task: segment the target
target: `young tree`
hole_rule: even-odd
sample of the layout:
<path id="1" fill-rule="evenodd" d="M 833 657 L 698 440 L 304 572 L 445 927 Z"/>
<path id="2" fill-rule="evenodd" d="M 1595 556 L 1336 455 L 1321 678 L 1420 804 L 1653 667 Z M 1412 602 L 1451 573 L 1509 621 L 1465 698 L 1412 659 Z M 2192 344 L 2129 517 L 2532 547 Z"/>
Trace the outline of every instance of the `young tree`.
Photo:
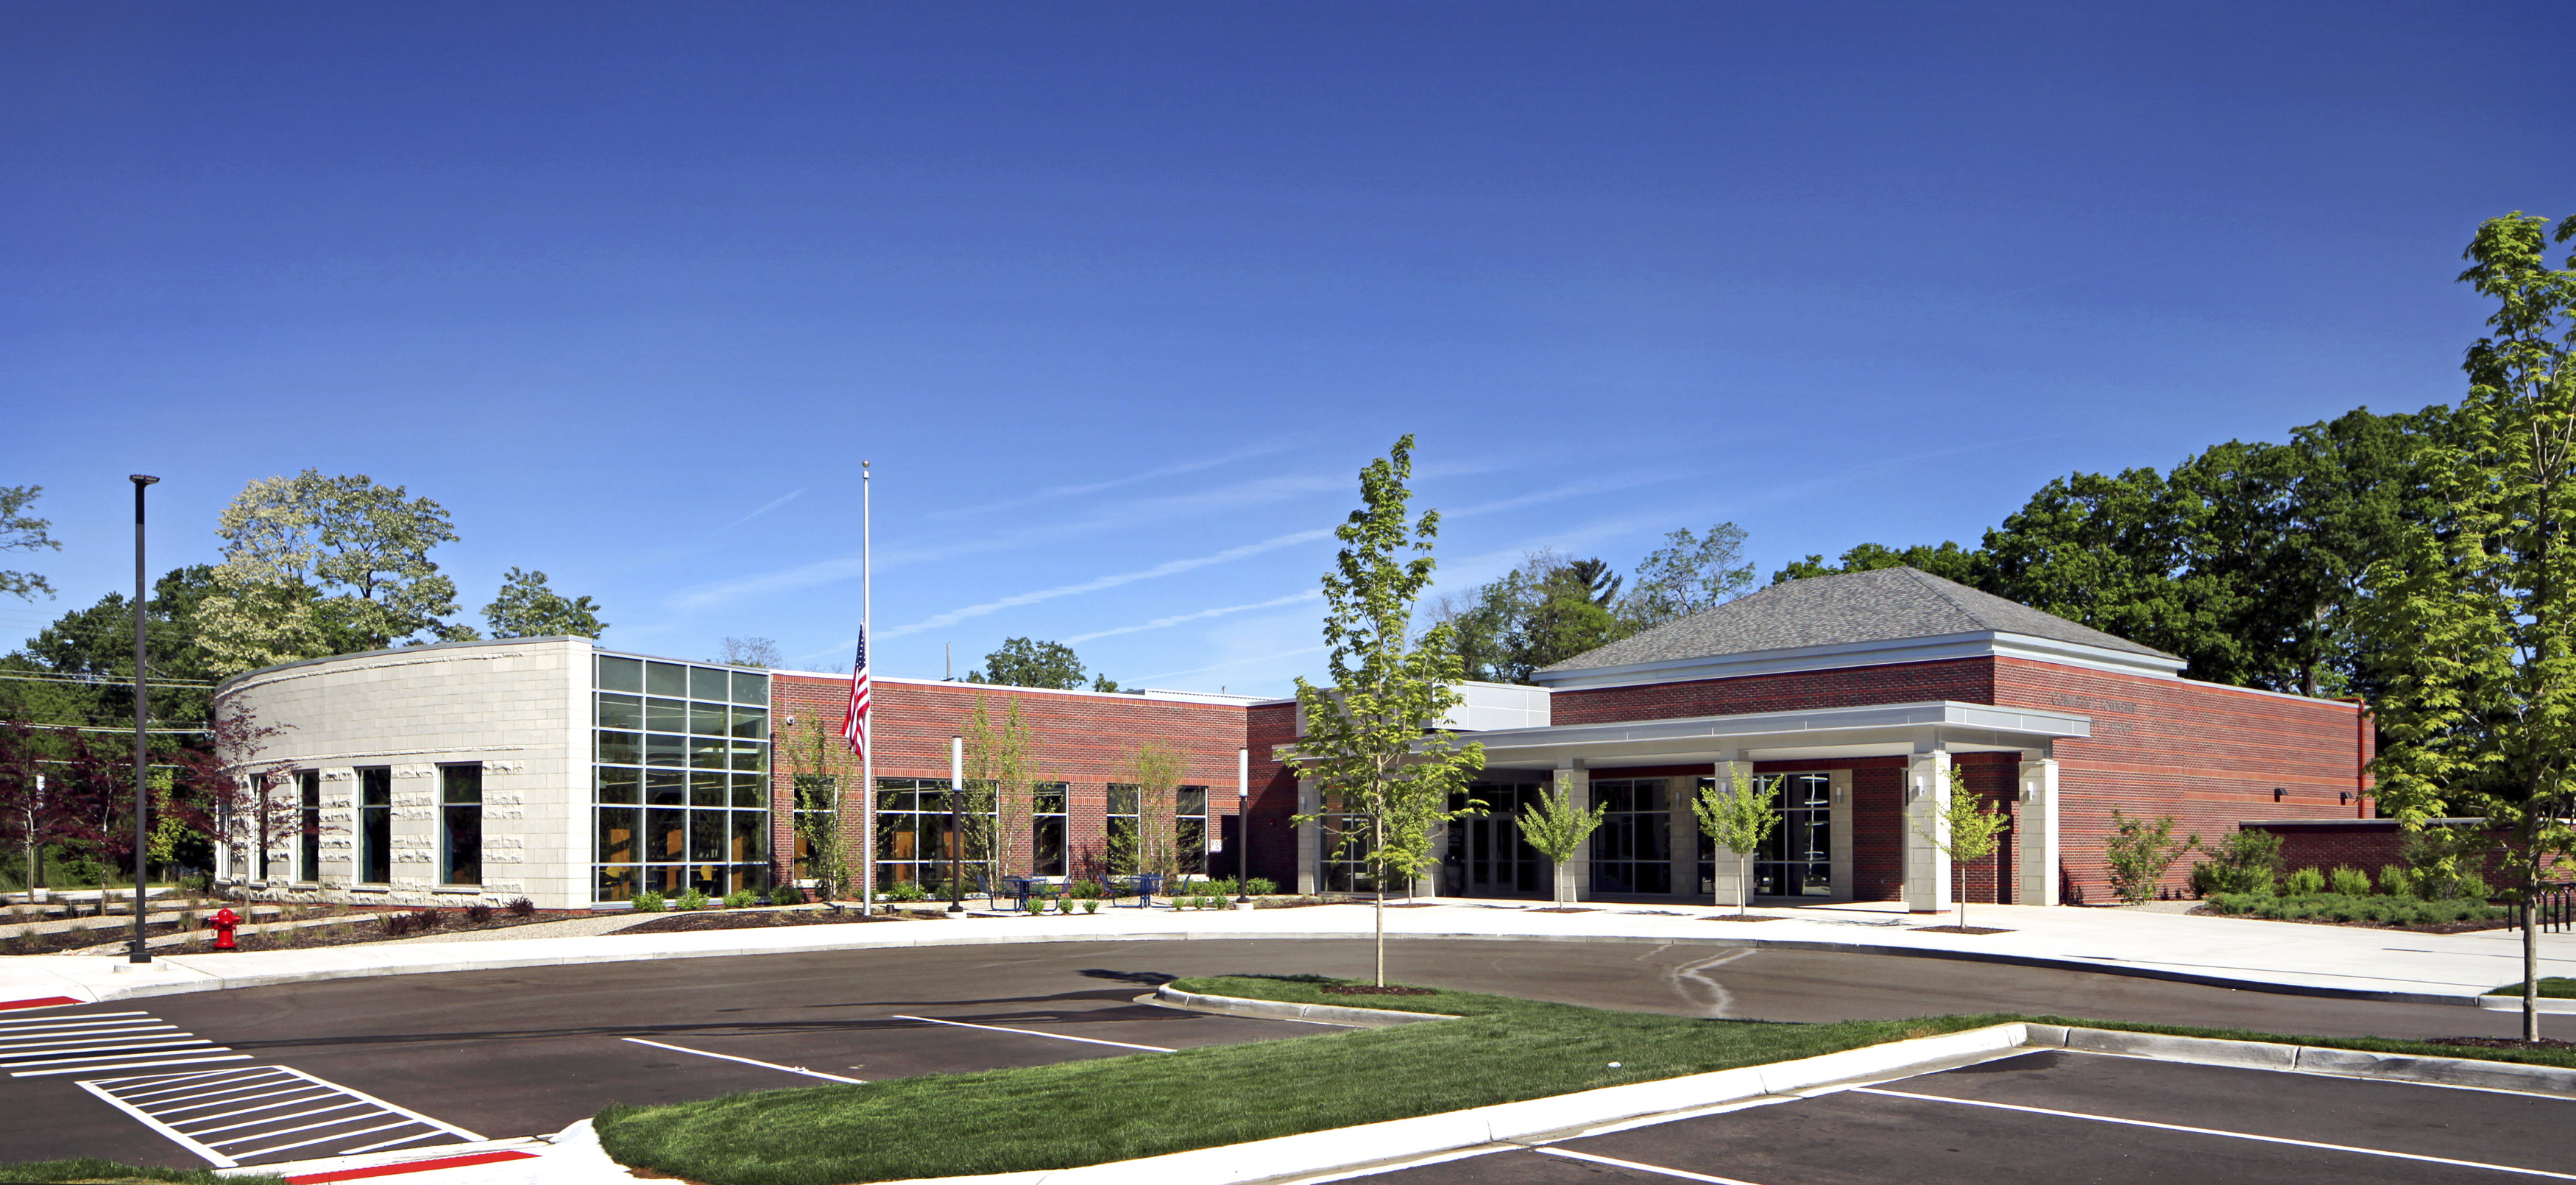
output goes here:
<path id="1" fill-rule="evenodd" d="M 1436 860 L 1429 841 L 1433 827 L 1475 808 L 1451 810 L 1450 801 L 1484 763 L 1482 744 L 1463 744 L 1437 726 L 1457 702 L 1460 665 L 1448 625 L 1436 624 L 1415 639 L 1410 630 L 1421 591 L 1431 579 L 1438 514 L 1433 510 L 1408 523 L 1411 434 L 1360 473 L 1362 503 L 1335 532 L 1342 545 L 1335 568 L 1321 579 L 1327 608 L 1323 628 L 1333 685 L 1319 688 L 1299 676 L 1295 687 L 1306 729 L 1291 759 L 1300 777 L 1316 779 L 1328 803 L 1324 811 L 1342 816 L 1341 858 L 1361 860 L 1372 871 L 1376 893 L 1376 980 L 1384 984 L 1384 906 L 1388 879 L 1416 877 Z"/>
<path id="2" fill-rule="evenodd" d="M 1739 917 L 1747 915 L 1752 886 L 1750 866 L 1753 857 L 1781 822 L 1777 804 L 1782 782 L 1777 778 L 1757 783 L 1741 761 L 1733 765 L 1732 786 L 1723 788 L 1713 784 L 1701 790 L 1692 806 L 1701 830 L 1718 846 L 1736 853 L 1739 863 Z"/>
<path id="3" fill-rule="evenodd" d="M 1009 702 L 1000 720 L 995 720 L 979 696 L 968 718 L 964 741 L 964 768 L 968 792 L 961 808 L 965 848 L 985 869 L 988 891 L 997 887 L 1008 852 L 1032 829 L 1033 789 L 1040 777 L 1034 739 L 1015 698 Z"/>
<path id="4" fill-rule="evenodd" d="M 2127 816 L 2115 807 L 2112 813 L 2113 830 L 2103 846 L 2106 871 L 2114 894 L 2127 904 L 2136 905 L 2153 900 L 2169 868 L 2181 855 L 2200 845 L 2196 834 L 2178 842 L 2171 838 L 2175 820 L 2170 814 L 2150 821 Z"/>
<path id="5" fill-rule="evenodd" d="M 1578 809 L 1572 802 L 1566 773 L 1559 773 L 1553 790 L 1519 815 L 1519 831 L 1529 845 L 1548 857 L 1554 866 L 1554 901 L 1560 908 L 1573 901 L 1570 865 L 1606 818 L 1607 804 L 1595 804 L 1590 810 Z"/>
<path id="6" fill-rule="evenodd" d="M 2428 449 L 2427 467 L 2450 522 L 2412 525 L 2396 552 L 2371 567 L 2368 623 L 2397 673 L 2381 706 L 2380 802 L 2412 832 L 2444 814 L 2477 814 L 2506 834 L 2504 872 L 2512 883 L 2524 934 L 2524 1040 L 2539 1039 L 2539 956 L 2534 914 L 2538 889 L 2576 845 L 2576 594 L 2576 369 L 2576 251 L 2557 270 L 2547 266 L 2548 219 L 2515 213 L 2482 224 L 2465 256 L 2472 263 L 2460 278 L 2500 305 L 2463 363 L 2471 386 L 2455 412 L 2456 439 Z M 2557 242 L 2576 238 L 2576 217 L 2557 225 Z"/>
<path id="7" fill-rule="evenodd" d="M 815 715 L 797 721 L 780 751 L 790 773 L 793 834 L 804 843 L 807 869 L 818 899 L 828 902 L 849 897 L 856 878 L 851 866 L 852 848 L 845 825 L 850 820 L 842 808 L 862 781 L 861 764 L 840 736 L 838 724 Z"/>
<path id="8" fill-rule="evenodd" d="M 1127 837 L 1126 859 L 1132 872 L 1161 874 L 1169 885 L 1179 874 L 1179 858 L 1173 829 L 1176 788 L 1185 774 L 1186 757 L 1175 745 L 1151 739 L 1138 746 L 1129 756 L 1126 772 L 1138 794 L 1136 822 Z"/>
<path id="9" fill-rule="evenodd" d="M 495 638 L 566 636 L 598 638 L 608 626 L 596 616 L 600 607 L 589 597 L 566 598 L 548 587 L 548 577 L 541 571 L 526 571 L 513 567 L 508 570 L 497 597 L 482 610 Z M 727 639 L 729 652 L 736 639 Z"/>
<path id="10" fill-rule="evenodd" d="M 48 536 L 50 521 L 27 514 L 26 510 L 42 493 L 42 486 L 0 486 L 0 551 L 60 550 L 60 543 Z M 0 570 L 0 595 L 9 595 L 32 601 L 38 592 L 51 597 L 55 591 L 43 576 L 35 573 Z"/>
<path id="11" fill-rule="evenodd" d="M 1917 826 L 1914 832 L 1942 852 L 1955 867 L 1993 855 L 2010 819 L 1966 787 L 1965 771 L 1954 765 L 1949 770 L 1947 799 L 1941 816 L 1944 826 L 1930 830 Z M 1967 896 L 1963 878 L 1953 877 L 1959 912 L 1957 925 L 1964 931 Z"/>

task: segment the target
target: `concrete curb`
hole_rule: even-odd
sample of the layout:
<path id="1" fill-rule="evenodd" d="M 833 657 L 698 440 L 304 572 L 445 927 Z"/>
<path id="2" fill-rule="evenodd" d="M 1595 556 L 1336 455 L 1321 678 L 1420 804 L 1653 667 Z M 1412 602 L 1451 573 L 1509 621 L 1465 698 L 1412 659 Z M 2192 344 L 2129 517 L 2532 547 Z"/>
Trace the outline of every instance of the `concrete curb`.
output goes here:
<path id="1" fill-rule="evenodd" d="M 2474 1000 L 2478 1007 L 2488 1010 L 2519 1012 L 2523 1009 L 2524 1000 L 2518 995 L 2506 996 L 2482 995 Z M 2576 999 L 2560 998 L 2544 998 L 2537 1001 L 2538 1011 L 2544 1014 L 2576 1014 Z"/>
<path id="2" fill-rule="evenodd" d="M 2024 1024 L 2011 1023 L 1945 1035 L 1894 1042 L 1788 1062 L 1723 1071 L 1146 1158 L 1056 1170 L 919 1179 L 888 1185 L 1099 1185 L 1145 1181 L 1218 1185 L 1241 1185 L 1363 1170 L 1441 1152 L 1497 1143 L 1522 1143 L 1568 1138 L 1605 1125 L 1727 1104 L 1847 1081 L 1902 1076 L 1984 1060 L 2019 1048 L 2026 1035 Z"/>
<path id="3" fill-rule="evenodd" d="M 641 946 L 622 951 L 612 944 L 637 943 L 643 936 L 604 935 L 579 939 L 541 939 L 529 941 L 586 944 L 579 952 L 438 962 L 361 962 L 384 956 L 360 946 L 346 966 L 228 976 L 202 970 L 193 963 L 260 956 L 181 956 L 157 961 L 195 978 L 171 982 L 95 985 L 44 972 L 47 978 L 99 1002 L 232 988 L 271 986 L 371 976 L 536 968 L 592 963 L 714 957 L 777 955 L 957 945 L 1002 945 L 1056 942 L 1256 941 L 1365 941 L 1366 933 L 1334 931 L 1297 932 L 1185 931 L 1088 933 L 1066 930 L 1050 932 L 907 937 L 885 936 L 791 945 Z M 1519 934 L 1459 931 L 1390 934 L 1391 941 L 1581 942 L 1638 945 L 1706 944 L 1712 946 L 1944 959 L 2095 973 L 2305 997 L 2481 1007 L 2477 996 L 2295 984 L 2083 959 L 1848 942 L 1711 935 L 1704 937 L 1560 934 Z M 400 953 L 407 958 L 428 947 L 409 947 Z M 503 945 L 493 942 L 444 946 Z"/>
<path id="4" fill-rule="evenodd" d="M 2038 1049 L 2063 1048 L 2072 1051 L 2244 1068 L 2576 1097 L 2576 1070 L 2473 1059 L 2413 1056 L 2354 1050 L 2031 1024 L 2027 1044 Z"/>
<path id="5" fill-rule="evenodd" d="M 1276 1001 L 1200 994 L 1181 991 L 1166 984 L 1139 1001 L 1189 1010 L 1254 1018 L 1317 1022 L 1359 1028 L 1374 1028 L 1428 1021 L 1456 1019 L 1451 1015 Z"/>

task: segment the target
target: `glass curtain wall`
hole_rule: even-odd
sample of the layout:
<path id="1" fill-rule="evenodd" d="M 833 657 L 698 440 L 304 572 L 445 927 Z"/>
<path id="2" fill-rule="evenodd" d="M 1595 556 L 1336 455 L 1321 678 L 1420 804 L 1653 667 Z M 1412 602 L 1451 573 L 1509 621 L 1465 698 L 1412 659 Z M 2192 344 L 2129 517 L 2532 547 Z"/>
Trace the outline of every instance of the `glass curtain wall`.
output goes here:
<path id="1" fill-rule="evenodd" d="M 1664 779 L 1649 779 L 1597 780 L 1592 783 L 1593 803 L 1606 809 L 1603 821 L 1592 837 L 1592 878 L 1595 892 L 1627 894 L 1671 894 L 1671 815 Z"/>
<path id="2" fill-rule="evenodd" d="M 1830 775 L 1824 772 L 1762 776 L 1760 783 L 1778 785 L 1777 809 L 1782 819 L 1752 863 L 1755 896 L 1828 896 L 1832 895 L 1830 853 Z M 1702 832 L 1698 837 L 1700 893 L 1715 892 L 1714 843 Z M 1713 778 L 1698 779 L 1700 789 L 1716 786 Z"/>
<path id="3" fill-rule="evenodd" d="M 595 658 L 595 900 L 622 902 L 643 888 L 674 896 L 692 889 L 714 896 L 740 889 L 762 890 L 769 884 L 770 784 L 769 682 L 767 673 L 601 654 Z"/>

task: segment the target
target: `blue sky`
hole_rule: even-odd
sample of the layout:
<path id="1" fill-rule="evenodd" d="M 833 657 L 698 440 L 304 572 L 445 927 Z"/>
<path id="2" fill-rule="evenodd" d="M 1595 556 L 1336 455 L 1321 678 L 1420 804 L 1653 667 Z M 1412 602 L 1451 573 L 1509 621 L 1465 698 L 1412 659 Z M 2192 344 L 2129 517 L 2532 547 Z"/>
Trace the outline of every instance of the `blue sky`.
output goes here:
<path id="1" fill-rule="evenodd" d="M 726 634 L 775 637 L 796 666 L 842 663 L 859 615 L 857 462 L 876 462 L 879 671 L 936 677 L 953 642 L 960 672 L 1007 635 L 1063 639 L 1111 677 L 1161 687 L 1277 693 L 1321 665 L 1312 592 L 1365 460 L 1416 432 L 1421 504 L 1442 508 L 1445 585 L 1470 586 L 1540 545 L 1631 565 L 1668 529 L 1737 521 L 1762 567 L 1863 542 L 1971 541 L 2054 475 L 2172 462 L 2225 438 L 2267 439 L 2362 404 L 2389 411 L 2451 400 L 2483 308 L 2451 278 L 2475 222 L 2509 210 L 2576 213 L 2566 5 L 1922 4 L 63 4 L 0 7 L 0 484 L 40 483 L 64 551 L 35 559 L 63 596 L 0 610 L 9 637 L 130 581 L 127 472 L 156 472 L 154 568 L 215 558 L 214 515 L 250 479 L 312 467 L 403 484 L 448 506 L 463 537 L 435 554 L 478 608 L 513 564 L 603 601 L 613 646 L 705 658 Z"/>

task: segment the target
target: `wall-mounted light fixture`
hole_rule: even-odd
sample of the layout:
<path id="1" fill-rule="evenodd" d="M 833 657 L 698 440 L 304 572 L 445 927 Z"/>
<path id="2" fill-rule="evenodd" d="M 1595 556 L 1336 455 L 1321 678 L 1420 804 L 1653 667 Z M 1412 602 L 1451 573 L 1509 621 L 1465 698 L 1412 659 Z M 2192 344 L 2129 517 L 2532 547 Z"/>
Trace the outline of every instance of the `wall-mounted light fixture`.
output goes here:
<path id="1" fill-rule="evenodd" d="M 2286 796 L 2286 789 L 2282 787 L 2276 787 L 2272 790 L 2275 802 L 2283 801 Z"/>
<path id="2" fill-rule="evenodd" d="M 2352 799 L 2352 792 L 2348 791 L 2338 791 L 2338 801 L 2339 805 L 2349 805 Z"/>

